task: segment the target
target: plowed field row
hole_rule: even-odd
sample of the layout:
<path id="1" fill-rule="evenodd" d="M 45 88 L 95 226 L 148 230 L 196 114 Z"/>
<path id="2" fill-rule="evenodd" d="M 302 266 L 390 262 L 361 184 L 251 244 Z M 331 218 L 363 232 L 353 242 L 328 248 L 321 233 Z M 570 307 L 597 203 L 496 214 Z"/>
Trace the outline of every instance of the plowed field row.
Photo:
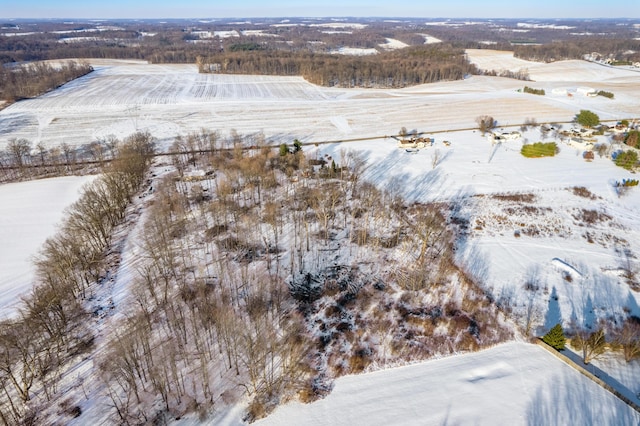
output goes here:
<path id="1" fill-rule="evenodd" d="M 474 127 L 476 116 L 488 114 L 497 119 L 500 125 L 518 124 L 531 117 L 541 122 L 570 121 L 580 109 L 591 109 L 603 119 L 633 118 L 637 113 L 637 101 L 640 97 L 640 74 L 574 61 L 540 66 L 556 81 L 536 82 L 535 87 L 546 88 L 549 95 L 553 88 L 568 85 L 564 80 L 570 71 L 594 78 L 591 86 L 616 93 L 615 99 L 557 96 L 536 96 L 516 92 L 527 82 L 504 78 L 476 76 L 465 80 L 437 83 L 402 89 L 338 89 L 315 86 L 298 77 L 198 74 L 194 65 L 153 65 L 134 63 L 97 64 L 95 72 L 39 98 L 19 102 L 0 111 L 0 150 L 11 138 L 26 138 L 34 144 L 41 142 L 47 147 L 62 143 L 81 144 L 112 135 L 122 138 L 136 131 L 149 131 L 158 139 L 170 142 L 175 136 L 206 128 L 226 134 L 233 128 L 241 133 L 263 132 L 272 143 L 289 142 L 295 138 L 305 141 L 337 140 L 398 133 L 400 127 L 423 132 Z M 605 77 L 618 76 L 604 82 L 598 78 Z"/>

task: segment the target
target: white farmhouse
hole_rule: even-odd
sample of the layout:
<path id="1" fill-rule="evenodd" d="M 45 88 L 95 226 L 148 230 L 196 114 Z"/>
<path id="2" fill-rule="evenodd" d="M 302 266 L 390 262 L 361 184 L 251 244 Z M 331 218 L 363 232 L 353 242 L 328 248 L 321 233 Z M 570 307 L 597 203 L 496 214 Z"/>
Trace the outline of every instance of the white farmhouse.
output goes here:
<path id="1" fill-rule="evenodd" d="M 578 87 L 576 90 L 579 94 L 590 97 L 594 97 L 597 96 L 597 92 L 595 89 L 588 87 L 583 87 L 585 86 L 581 87 Z"/>
<path id="2" fill-rule="evenodd" d="M 521 133 L 517 131 L 510 132 L 491 132 L 487 137 L 488 141 L 493 144 L 493 143 L 519 139 L 521 137 Z"/>

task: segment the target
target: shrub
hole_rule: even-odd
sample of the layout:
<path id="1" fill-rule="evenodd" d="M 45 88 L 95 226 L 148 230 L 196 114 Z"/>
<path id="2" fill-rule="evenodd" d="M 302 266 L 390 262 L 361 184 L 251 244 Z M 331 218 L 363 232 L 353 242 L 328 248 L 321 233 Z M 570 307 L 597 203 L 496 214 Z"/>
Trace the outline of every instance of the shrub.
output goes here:
<path id="1" fill-rule="evenodd" d="M 605 213 L 600 212 L 596 210 L 588 210 L 584 208 L 577 213 L 573 215 L 574 218 L 590 225 L 596 224 L 597 223 L 601 223 L 612 219 L 612 217 Z"/>
<path id="2" fill-rule="evenodd" d="M 627 145 L 636 148 L 640 148 L 640 131 L 636 130 L 631 130 L 633 131 L 628 132 L 625 137 L 624 142 Z"/>
<path id="3" fill-rule="evenodd" d="M 639 182 L 637 179 L 623 179 L 622 181 L 618 182 L 616 182 L 615 186 L 618 187 L 627 187 L 638 186 Z"/>
<path id="4" fill-rule="evenodd" d="M 630 316 L 625 322 L 622 328 L 618 333 L 616 338 L 616 342 L 622 350 L 626 362 L 630 362 L 632 359 L 640 357 L 640 318 L 635 316 Z"/>
<path id="5" fill-rule="evenodd" d="M 544 143 L 540 142 L 537 142 L 533 144 L 525 144 L 521 149 L 521 154 L 526 157 L 530 158 L 551 157 L 559 152 L 559 148 L 555 142 Z"/>
<path id="6" fill-rule="evenodd" d="M 625 151 L 627 152 L 622 152 L 617 155 L 615 159 L 615 163 L 616 165 L 625 169 L 630 170 L 635 167 L 638 161 L 638 157 L 637 152 L 633 151 Z"/>
<path id="7" fill-rule="evenodd" d="M 576 195 L 582 197 L 591 199 L 595 199 L 596 197 L 594 194 L 585 187 L 579 186 L 577 186 L 572 188 L 572 192 Z"/>
<path id="8" fill-rule="evenodd" d="M 566 340 L 561 324 L 557 324 L 542 338 L 543 342 L 557 350 L 563 350 L 565 347 Z"/>
<path id="9" fill-rule="evenodd" d="M 491 197 L 500 201 L 508 202 L 527 203 L 532 203 L 536 201 L 536 196 L 532 193 L 514 193 L 510 194 L 495 194 Z"/>
<path id="10" fill-rule="evenodd" d="M 538 95 L 545 95 L 545 90 L 543 89 L 536 89 L 526 86 L 525 86 L 523 90 L 526 94 L 527 93 Z"/>
<path id="11" fill-rule="evenodd" d="M 598 153 L 599 157 L 602 158 L 607 155 L 610 149 L 610 145 L 602 143 L 594 146 L 594 150 Z"/>
<path id="12" fill-rule="evenodd" d="M 250 422 L 250 423 L 260 419 L 266 417 L 269 411 L 263 401 L 256 397 L 252 401 L 247 408 L 247 411 L 244 420 Z"/>
<path id="13" fill-rule="evenodd" d="M 597 95 L 600 96 L 606 97 L 610 99 L 612 99 L 614 98 L 614 94 L 611 92 L 609 92 L 601 90 L 597 92 Z"/>

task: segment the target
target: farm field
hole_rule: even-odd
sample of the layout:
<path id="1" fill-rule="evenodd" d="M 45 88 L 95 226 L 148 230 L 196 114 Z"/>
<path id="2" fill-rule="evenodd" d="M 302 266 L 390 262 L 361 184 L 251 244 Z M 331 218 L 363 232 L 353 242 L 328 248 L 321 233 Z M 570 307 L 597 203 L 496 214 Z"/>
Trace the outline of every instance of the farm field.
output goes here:
<path id="1" fill-rule="evenodd" d="M 317 141 L 396 134 L 400 126 L 425 131 L 475 127 L 474 117 L 485 114 L 493 115 L 501 125 L 518 124 L 526 117 L 535 117 L 539 122 L 570 121 L 578 109 L 591 109 L 605 120 L 633 116 L 640 89 L 636 83 L 640 74 L 579 61 L 545 64 L 528 63 L 534 81 L 539 74 L 544 88 L 590 86 L 614 92 L 617 98 L 612 101 L 584 97 L 534 96 L 516 93 L 526 82 L 502 78 L 474 76 L 464 80 L 438 83 L 395 90 L 381 89 L 338 89 L 319 87 L 295 77 L 198 74 L 195 65 L 153 65 L 127 61 L 99 61 L 94 64 L 96 71 L 39 98 L 19 102 L 0 111 L 0 148 L 11 138 L 26 138 L 35 144 L 41 141 L 49 146 L 86 143 L 112 135 L 121 138 L 138 130 L 147 131 L 168 144 L 175 136 L 207 128 L 227 132 L 232 128 L 243 134 L 261 132 L 274 143 L 289 142 L 296 138 L 302 141 Z M 483 53 L 479 60 L 490 68 L 501 60 Z M 470 52 L 470 60 L 475 60 L 477 53 Z M 505 54 L 493 52 L 501 59 Z"/>
<path id="2" fill-rule="evenodd" d="M 554 424 L 590 424 L 596 416 L 599 424 L 608 425 L 633 424 L 640 421 L 640 415 L 589 380 L 540 348 L 527 344 L 512 342 L 476 353 L 429 361 L 415 365 L 338 379 L 332 393 L 325 399 L 312 404 L 293 403 L 279 408 L 270 416 L 256 425 L 306 424 L 323 425 L 352 425 L 356 424 L 379 425 L 399 424 L 412 425 L 437 424 L 488 424 L 531 425 Z"/>
<path id="3" fill-rule="evenodd" d="M 46 239 L 55 233 L 57 225 L 64 216 L 64 209 L 74 202 L 80 195 L 82 186 L 93 178 L 72 176 L 0 185 L 0 218 L 0 241 L 7 242 L 0 247 L 0 317 L 9 317 L 17 306 L 20 297 L 26 294 L 30 289 L 34 278 L 32 260 Z"/>
<path id="4" fill-rule="evenodd" d="M 640 74 L 579 61 L 535 65 L 496 51 L 469 51 L 470 59 L 488 70 L 503 63 L 510 69 L 526 65 L 533 82 L 483 76 L 395 90 L 328 89 L 312 85 L 300 78 L 233 75 L 200 75 L 193 65 L 152 65 L 129 61 L 95 61 L 96 71 L 42 97 L 16 103 L 0 111 L 0 148 L 14 137 L 53 147 L 63 142 L 79 145 L 112 135 L 121 139 L 137 131 L 147 131 L 157 138 L 161 149 L 167 149 L 175 137 L 206 128 L 228 136 L 233 130 L 249 135 L 262 132 L 269 143 L 318 142 L 368 137 L 372 140 L 303 147 L 308 158 L 332 157 L 340 165 L 346 150 L 358 151 L 368 162 L 361 178 L 419 203 L 440 202 L 453 204 L 449 219 L 467 229 L 456 241 L 456 260 L 483 286 L 484 291 L 511 313 L 514 324 L 522 328 L 527 317 L 535 334 L 542 334 L 559 321 L 567 327 L 595 328 L 600 320 L 615 322 L 630 314 L 640 316 L 640 295 L 623 279 L 624 268 L 640 272 L 640 223 L 640 193 L 636 188 L 619 195 L 614 183 L 635 176 L 600 155 L 587 163 L 581 150 L 559 141 L 560 152 L 553 158 L 530 159 L 520 155 L 521 144 L 544 139 L 538 128 L 524 130 L 521 139 L 493 145 L 475 129 L 478 115 L 495 116 L 500 128 L 518 126 L 527 119 L 568 124 L 581 109 L 593 110 L 603 119 L 635 118 L 640 104 Z M 423 423 L 537 424 L 561 423 L 591 424 L 597 416 L 605 424 L 638 424 L 637 413 L 536 346 L 512 342 L 478 353 L 460 355 L 401 368 L 375 372 L 379 365 L 370 366 L 364 375 L 340 378 L 327 398 L 309 405 L 293 403 L 281 407 L 259 424 L 355 424 Z M 66 178 L 65 185 L 53 190 L 48 180 L 0 186 L 3 207 L 18 206 L 33 211 L 44 203 L 42 194 L 54 195 L 60 202 L 57 216 L 47 219 L 48 229 L 33 230 L 33 245 L 15 252 L 34 253 L 84 181 Z M 94 324 L 101 327 L 124 315 L 133 302 L 129 288 L 136 275 L 139 227 L 125 237 L 121 266 L 100 298 L 112 301 L 113 317 Z M 557 95 L 537 96 L 517 92 L 526 84 L 545 89 L 588 87 L 615 92 L 615 98 Z M 95 391 L 84 397 L 76 390 L 84 414 L 68 424 L 105 423 L 104 398 Z M 411 153 L 397 147 L 397 140 L 382 135 L 396 135 L 401 127 L 434 134 L 435 144 Z M 639 384 L 627 378 L 640 373 L 639 363 L 604 362 L 632 393 L 640 392 Z M 214 415 L 209 424 L 241 424 L 245 400 Z M 75 389 L 73 379 L 90 387 L 95 366 L 85 360 L 65 386 Z M 16 292 L 0 294 L 4 310 L 16 304 Z M 35 194 L 34 206 L 16 197 L 25 191 Z M 16 279 L 18 272 L 0 279 L 0 291 Z M 153 169 L 159 177 L 172 167 L 162 162 Z M 22 259 L 20 276 L 29 277 L 28 267 Z M 199 424 L 188 417 L 177 425 Z M 20 236 L 6 233 L 6 240 L 19 241 Z M 597 141 L 609 144 L 605 135 Z"/>
<path id="5" fill-rule="evenodd" d="M 515 72 L 524 69 L 528 71 L 532 82 L 549 82 L 566 81 L 575 83 L 586 82 L 602 82 L 606 84 L 610 81 L 632 81 L 638 78 L 639 70 L 631 70 L 627 68 L 617 68 L 580 60 L 568 60 L 549 63 L 536 63 L 514 57 L 513 52 L 509 52 L 486 49 L 468 49 L 466 52 L 469 60 L 483 70 L 507 70 Z"/>

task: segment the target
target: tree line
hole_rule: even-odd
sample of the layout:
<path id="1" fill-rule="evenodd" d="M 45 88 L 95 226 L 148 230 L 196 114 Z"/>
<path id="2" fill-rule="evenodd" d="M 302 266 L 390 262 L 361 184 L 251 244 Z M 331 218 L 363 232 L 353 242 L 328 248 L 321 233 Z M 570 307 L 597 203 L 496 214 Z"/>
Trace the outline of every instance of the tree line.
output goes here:
<path id="1" fill-rule="evenodd" d="M 74 146 L 64 142 L 59 145 L 47 146 L 42 142 L 35 143 L 25 138 L 14 138 L 10 139 L 4 149 L 0 149 L 0 182 L 10 182 L 71 174 L 79 174 L 99 170 L 103 165 L 116 157 L 119 141 L 114 137 L 108 137 L 103 139 L 96 140 L 84 145 Z"/>
<path id="2" fill-rule="evenodd" d="M 383 52 L 376 55 L 364 56 L 350 56 L 267 50 L 257 51 L 225 51 L 198 58 L 197 62 L 200 72 L 216 72 L 234 74 L 299 75 L 312 83 L 324 86 L 351 87 L 402 87 L 444 80 L 454 80 L 461 79 L 468 74 L 478 74 L 477 68 L 467 61 L 462 50 L 440 45 L 409 47 L 399 51 Z"/>
<path id="3" fill-rule="evenodd" d="M 560 60 L 577 59 L 583 59 L 586 54 L 598 53 L 604 59 L 608 58 L 633 62 L 640 61 L 640 41 L 629 38 L 620 39 L 616 38 L 594 37 L 586 37 L 577 39 L 556 41 L 544 44 L 526 45 L 514 45 L 508 49 L 514 51 L 514 56 L 522 59 L 540 62 L 551 62 Z"/>
<path id="4" fill-rule="evenodd" d="M 23 299 L 16 316 L 0 322 L 0 423 L 7 425 L 24 424 L 36 424 L 39 412 L 54 401 L 59 392 L 65 393 L 61 380 L 71 367 L 93 347 L 95 336 L 88 326 L 90 315 L 87 309 L 87 301 L 91 296 L 91 285 L 104 280 L 110 259 L 108 253 L 113 231 L 124 219 L 127 206 L 143 181 L 153 149 L 153 141 L 149 134 L 135 134 L 119 144 L 116 157 L 103 174 L 85 186 L 83 195 L 69 209 L 56 235 L 47 239 L 35 261 L 36 279 L 31 292 Z M 71 407 L 65 415 L 78 416 L 79 407 Z"/>
<path id="5" fill-rule="evenodd" d="M 9 66 L 0 66 L 0 99 L 11 102 L 26 98 L 36 97 L 77 78 L 90 73 L 94 69 L 86 62 L 66 61 L 57 66 L 43 62 L 38 62 L 8 67 Z"/>

